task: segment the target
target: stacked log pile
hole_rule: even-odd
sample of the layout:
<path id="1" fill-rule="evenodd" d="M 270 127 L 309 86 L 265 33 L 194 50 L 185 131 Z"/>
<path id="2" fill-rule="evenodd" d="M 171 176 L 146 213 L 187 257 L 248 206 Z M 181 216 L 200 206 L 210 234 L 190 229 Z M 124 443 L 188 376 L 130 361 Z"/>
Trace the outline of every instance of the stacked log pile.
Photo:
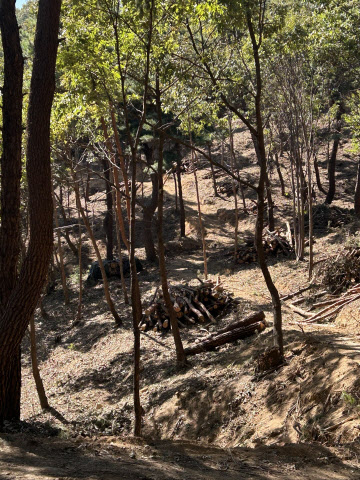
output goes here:
<path id="1" fill-rule="evenodd" d="M 288 256 L 293 253 L 293 248 L 284 234 L 279 230 L 272 232 L 266 230 L 263 236 L 263 247 L 266 256 L 276 256 L 281 255 Z M 248 238 L 239 247 L 236 256 L 238 264 L 249 264 L 257 261 L 257 253 L 253 238 Z"/>
<path id="2" fill-rule="evenodd" d="M 198 287 L 183 285 L 169 287 L 169 291 L 178 322 L 180 328 L 198 323 L 203 323 L 208 322 L 215 323 L 218 315 L 226 308 L 234 302 L 230 293 L 226 292 L 218 279 L 217 282 L 210 281 L 204 282 Z M 150 305 L 145 309 L 140 326 L 140 331 L 145 331 L 152 330 L 156 332 L 167 332 L 170 328 L 170 319 L 168 310 L 165 303 L 161 289 L 158 289 Z"/>

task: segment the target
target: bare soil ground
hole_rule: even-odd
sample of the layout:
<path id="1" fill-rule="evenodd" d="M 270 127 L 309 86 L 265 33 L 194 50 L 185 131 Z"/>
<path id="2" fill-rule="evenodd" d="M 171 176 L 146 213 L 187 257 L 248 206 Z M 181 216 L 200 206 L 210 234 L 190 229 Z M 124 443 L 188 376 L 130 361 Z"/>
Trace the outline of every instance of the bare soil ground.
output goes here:
<path id="1" fill-rule="evenodd" d="M 50 319 L 44 320 L 37 314 L 37 331 L 41 373 L 53 412 L 44 414 L 39 406 L 31 371 L 28 338 L 24 338 L 23 361 L 22 424 L 8 425 L 0 436 L 0 479 L 193 479 L 220 479 L 226 475 L 231 479 L 360 479 L 360 425 L 360 372 L 359 303 L 354 303 L 343 309 L 335 322 L 301 329 L 292 323 L 300 318 L 285 305 L 283 309 L 286 363 L 278 370 L 259 377 L 255 373 L 256 359 L 271 343 L 271 302 L 258 265 L 232 265 L 234 198 L 214 198 L 209 168 L 199 169 L 200 193 L 209 253 L 209 272 L 214 277 L 220 275 L 225 286 L 239 301 L 239 305 L 219 320 L 221 326 L 254 310 L 264 309 L 270 327 L 258 336 L 223 346 L 215 352 L 204 353 L 191 358 L 191 367 L 179 373 L 174 366 L 174 349 L 171 334 L 161 335 L 150 332 L 142 336 L 142 366 L 141 395 L 144 412 L 144 440 L 132 439 L 132 350 L 131 309 L 123 303 L 120 282 L 111 281 L 111 290 L 118 310 L 124 320 L 124 328 L 117 329 L 105 303 L 101 284 L 84 290 L 83 320 L 74 325 L 77 306 L 77 272 L 75 260 L 67 251 L 67 265 L 71 290 L 71 304 L 65 308 L 60 286 L 43 301 Z M 174 186 L 170 178 L 166 184 L 166 237 L 171 243 L 168 259 L 169 280 L 173 283 L 195 282 L 203 268 L 201 250 L 186 250 L 186 243 L 178 241 L 178 222 L 174 207 Z M 349 213 L 350 221 L 334 227 L 326 221 L 317 225 L 315 250 L 317 259 L 336 251 L 346 242 L 358 242 L 360 228 Z M 269 260 L 271 274 L 280 292 L 285 295 L 307 283 L 307 263 L 279 256 Z M 338 168 L 338 194 L 333 206 L 345 209 L 351 209 L 356 166 L 343 143 Z M 199 237 L 194 180 L 190 173 L 183 176 L 187 218 L 187 234 L 198 243 Z M 236 134 L 236 151 L 241 154 L 246 178 L 255 178 L 257 171 L 250 140 L 245 133 Z M 146 270 L 139 274 L 143 301 L 148 303 L 159 283 L 158 268 L 145 262 Z M 253 193 L 246 191 L 249 213 L 240 213 L 240 237 L 252 235 L 255 221 Z M 274 171 L 276 215 L 279 226 L 283 226 L 291 211 L 290 199 L 280 195 L 277 179 Z M 105 251 L 101 228 L 104 201 L 88 205 L 93 215 L 101 248 Z M 181 330 L 185 347 L 208 331 L 216 330 L 218 325 Z M 140 223 L 138 257 L 144 258 Z M 88 258 L 94 260 L 92 248 L 86 244 Z M 320 156 L 320 165 L 324 171 L 325 161 Z M 93 201 L 102 192 L 92 195 Z"/>

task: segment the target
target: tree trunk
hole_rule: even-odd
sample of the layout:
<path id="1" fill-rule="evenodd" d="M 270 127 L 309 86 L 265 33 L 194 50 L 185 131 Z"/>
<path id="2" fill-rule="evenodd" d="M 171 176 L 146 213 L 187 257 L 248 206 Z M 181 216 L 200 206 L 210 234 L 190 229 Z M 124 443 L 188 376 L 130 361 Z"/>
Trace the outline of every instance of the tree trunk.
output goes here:
<path id="1" fill-rule="evenodd" d="M 159 133 L 159 147 L 158 170 L 159 191 L 158 200 L 158 239 L 159 261 L 159 267 L 163 294 L 166 307 L 169 313 L 171 328 L 174 340 L 176 351 L 177 366 L 181 368 L 185 366 L 186 362 L 186 358 L 180 334 L 177 317 L 169 294 L 165 258 L 165 251 L 163 235 L 163 203 L 164 196 L 163 173 L 163 157 L 164 135 L 160 128 Z M 160 127 L 162 124 L 162 116 L 160 90 L 158 76 L 156 79 L 156 103 L 158 120 Z"/>
<path id="2" fill-rule="evenodd" d="M 81 204 L 79 188 L 77 181 L 76 175 L 72 167 L 72 174 L 74 182 L 74 188 L 76 199 L 77 206 L 91 241 L 96 254 L 97 261 L 98 261 L 102 276 L 104 292 L 107 303 L 117 325 L 120 326 L 122 325 L 122 321 L 116 310 L 115 306 L 111 297 L 110 292 L 109 285 L 103 262 L 101 256 L 100 251 L 98 246 L 92 229 L 89 221 Z"/>
<path id="3" fill-rule="evenodd" d="M 279 179 L 281 188 L 281 195 L 284 196 L 285 196 L 285 188 L 283 176 L 282 174 L 278 156 L 278 154 L 279 153 L 275 152 L 274 157 L 274 161 Z"/>
<path id="4" fill-rule="evenodd" d="M 215 174 L 214 167 L 212 163 L 210 162 L 211 173 L 213 186 L 214 195 L 215 197 L 219 197 L 218 191 L 217 190 L 217 186 Z M 211 143 L 209 143 L 208 146 L 208 153 L 210 159 L 211 157 Z"/>
<path id="5" fill-rule="evenodd" d="M 254 33 L 250 10 L 247 7 L 246 14 L 248 28 L 251 40 L 256 74 L 256 86 L 255 107 L 257 132 L 254 148 L 258 147 L 259 154 L 260 176 L 257 190 L 258 198 L 258 210 L 255 231 L 255 243 L 257 251 L 259 264 L 272 300 L 274 312 L 274 323 L 273 327 L 274 339 L 274 345 L 279 351 L 281 359 L 283 358 L 283 343 L 282 320 L 281 303 L 278 291 L 272 279 L 269 271 L 267 265 L 262 241 L 262 237 L 264 222 L 264 202 L 265 184 L 267 171 L 263 124 L 261 110 L 262 82 L 260 65 L 259 48 Z"/>
<path id="6" fill-rule="evenodd" d="M 336 160 L 337 154 L 340 138 L 336 137 L 334 140 L 332 149 L 328 164 L 328 173 L 329 187 L 327 195 L 325 201 L 326 204 L 331 204 L 334 198 L 336 189 L 335 175 L 336 167 Z"/>
<path id="7" fill-rule="evenodd" d="M 182 191 L 181 170 L 180 146 L 178 143 L 176 149 L 177 147 L 178 157 L 176 163 L 177 184 L 178 184 L 179 205 L 180 213 L 180 234 L 181 238 L 186 236 L 185 231 L 185 210 Z"/>
<path id="8" fill-rule="evenodd" d="M 113 236 L 114 225 L 113 216 L 113 201 L 111 189 L 111 170 L 109 162 L 103 158 L 102 163 L 104 174 L 106 180 L 105 184 L 106 192 L 106 212 L 103 224 L 104 229 L 106 236 L 106 253 L 107 260 L 113 260 L 114 239 Z"/>
<path id="9" fill-rule="evenodd" d="M 120 186 L 118 168 L 114 162 L 113 167 L 113 171 L 114 183 L 116 191 L 116 210 L 118 226 L 120 228 L 121 236 L 126 247 L 129 252 L 129 245 L 128 240 L 126 235 L 124 221 L 121 208 L 121 201 Z M 100 121 L 103 129 L 106 146 L 110 156 L 112 153 L 112 146 L 108 136 L 107 126 L 103 117 L 101 117 Z M 121 145 L 118 149 L 118 155 L 120 156 L 119 152 L 119 148 L 122 155 Z"/>
<path id="10" fill-rule="evenodd" d="M 82 237 L 81 224 L 80 213 L 78 210 L 78 232 L 79 236 L 78 243 L 78 257 L 79 279 L 79 286 L 78 305 L 77 314 L 75 320 L 77 322 L 81 321 L 82 313 L 82 300 L 83 281 L 82 258 Z"/>
<path id="11" fill-rule="evenodd" d="M 158 173 L 153 172 L 150 176 L 151 176 L 152 188 L 152 192 L 150 201 L 143 205 L 142 213 L 143 227 L 143 236 L 146 255 L 146 259 L 150 262 L 157 262 L 157 256 L 154 243 L 153 232 L 153 222 L 154 214 L 158 204 L 159 184 Z M 144 203 L 147 201 L 145 199 Z"/>
<path id="12" fill-rule="evenodd" d="M 34 314 L 30 321 L 30 328 L 29 328 L 31 347 L 31 358 L 33 375 L 36 386 L 36 389 L 39 397 L 40 405 L 42 409 L 46 410 L 50 408 L 43 383 L 41 378 L 39 369 L 38 364 L 37 354 L 36 337 L 35 327 Z"/>
<path id="13" fill-rule="evenodd" d="M 322 186 L 319 169 L 316 153 L 314 156 L 314 167 L 316 179 L 317 186 L 320 192 L 321 192 L 326 195 L 327 193 L 323 186 Z"/>
<path id="14" fill-rule="evenodd" d="M 328 163 L 328 173 L 329 187 L 327 195 L 325 201 L 325 203 L 330 205 L 334 199 L 336 188 L 335 174 L 336 170 L 336 163 L 337 153 L 340 141 L 341 131 L 341 119 L 344 112 L 344 106 L 340 103 L 338 110 L 336 115 L 335 136 L 331 153 Z"/>
<path id="15" fill-rule="evenodd" d="M 56 228 L 57 242 L 58 249 L 59 255 L 59 266 L 64 297 L 64 301 L 65 305 L 69 305 L 70 301 L 69 297 L 69 293 L 66 280 L 66 276 L 64 262 L 63 247 L 62 249 L 61 238 L 58 216 L 57 211 L 53 183 L 52 186 L 52 192 L 54 211 L 54 216 Z"/>
<path id="16" fill-rule="evenodd" d="M 122 149 L 118 133 L 115 115 L 113 108 L 110 105 L 110 110 L 115 141 L 119 158 L 120 166 L 123 177 L 126 199 L 127 211 L 128 221 L 130 221 L 130 195 L 128 179 L 127 170 L 124 162 L 124 158 Z"/>
<path id="17" fill-rule="evenodd" d="M 133 386 L 134 411 L 135 419 L 134 432 L 135 436 L 140 436 L 141 432 L 142 413 L 140 395 L 140 331 L 139 326 L 142 316 L 142 309 L 140 292 L 135 259 L 135 229 L 136 215 L 135 211 L 136 203 L 136 177 L 137 167 L 136 163 L 137 159 L 137 154 L 136 150 L 132 150 L 132 168 L 131 191 L 130 216 L 130 236 L 129 241 L 130 247 L 129 258 L 131 273 L 131 298 L 134 340 L 134 363 Z"/>
<path id="18" fill-rule="evenodd" d="M 354 202 L 355 215 L 360 218 L 360 158 L 359 156 L 358 164 L 357 175 L 357 179 L 355 191 Z"/>
<path id="19" fill-rule="evenodd" d="M 51 188 L 50 149 L 50 115 L 55 86 L 55 67 L 58 42 L 58 34 L 61 0 L 40 0 L 38 9 L 37 24 L 35 36 L 33 69 L 31 81 L 27 122 L 28 129 L 27 152 L 27 174 L 29 197 L 30 240 L 27 253 L 22 266 L 19 278 L 12 289 L 0 319 L 0 425 L 5 419 L 20 418 L 20 385 L 21 369 L 19 352 L 21 341 L 38 302 L 46 278 L 53 245 L 53 212 Z M 3 37 L 3 46 L 18 30 L 14 19 L 15 3 L 11 0 L 1 0 L 0 5 L 0 21 Z M 13 216 L 18 216 L 16 201 L 14 205 Z M 13 191 L 14 198 L 18 196 L 19 191 Z M 9 233 L 8 241 L 14 241 Z"/>
<path id="20" fill-rule="evenodd" d="M 8 0 L 0 1 L 0 24 L 2 44 L 4 59 L 4 81 L 1 94 L 2 98 L 2 145 L 1 168 L 1 217 L 0 240 L 0 313 L 4 312 L 11 293 L 15 286 L 17 277 L 17 265 L 21 247 L 20 218 L 20 183 L 22 170 L 21 164 L 22 120 L 22 100 L 23 66 L 24 62 L 21 49 L 19 31 L 15 11 L 15 2 Z M 2 359 L 5 364 L 5 370 L 0 368 L 0 427 L 3 419 L 19 418 L 20 414 L 21 355 L 19 346 L 13 350 L 12 358 Z"/>
<path id="21" fill-rule="evenodd" d="M 19 31 L 16 18 L 14 1 L 5 0 L 0 3 L 0 23 L 2 43 L 4 58 L 4 83 L 1 94 L 2 102 L 2 140 L 1 173 L 1 218 L 0 241 L 0 302 L 2 312 L 16 283 L 17 273 L 17 263 L 21 248 L 20 225 L 20 195 L 21 161 L 22 123 L 22 93 L 23 71 L 23 58 L 20 44 Z"/>

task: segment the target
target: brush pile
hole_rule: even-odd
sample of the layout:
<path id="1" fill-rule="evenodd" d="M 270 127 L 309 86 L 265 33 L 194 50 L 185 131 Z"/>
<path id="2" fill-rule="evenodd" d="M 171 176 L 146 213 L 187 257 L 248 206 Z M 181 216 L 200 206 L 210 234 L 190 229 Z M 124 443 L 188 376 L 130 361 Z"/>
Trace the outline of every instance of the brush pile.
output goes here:
<path id="1" fill-rule="evenodd" d="M 203 323 L 207 322 L 216 323 L 215 318 L 229 306 L 234 302 L 230 293 L 226 292 L 218 279 L 218 282 L 209 281 L 203 282 L 199 287 L 178 285 L 169 287 L 169 291 L 172 303 L 178 320 L 178 324 L 180 328 L 198 323 Z M 170 316 L 164 300 L 162 291 L 158 288 L 150 305 L 145 309 L 140 325 L 140 330 L 145 331 L 152 330 L 156 332 L 167 332 L 170 328 Z"/>
<path id="2" fill-rule="evenodd" d="M 217 190 L 218 194 L 222 195 L 226 195 L 228 197 L 233 195 L 234 193 L 234 186 L 232 181 L 225 180 L 221 182 L 217 182 Z M 239 188 L 239 184 L 237 182 L 235 185 L 235 191 L 237 192 Z"/>
<path id="3" fill-rule="evenodd" d="M 339 293 L 355 283 L 360 283 L 360 247 L 356 246 L 343 248 L 338 254 L 327 257 L 319 262 L 318 265 L 316 275 L 318 281 L 332 293 Z"/>
<path id="4" fill-rule="evenodd" d="M 279 255 L 290 256 L 294 251 L 292 246 L 289 242 L 287 237 L 280 229 L 273 232 L 266 230 L 263 236 L 263 247 L 266 256 L 277 256 Z M 236 254 L 237 262 L 239 264 L 249 264 L 257 261 L 257 253 L 253 238 L 247 238 L 239 247 Z"/>

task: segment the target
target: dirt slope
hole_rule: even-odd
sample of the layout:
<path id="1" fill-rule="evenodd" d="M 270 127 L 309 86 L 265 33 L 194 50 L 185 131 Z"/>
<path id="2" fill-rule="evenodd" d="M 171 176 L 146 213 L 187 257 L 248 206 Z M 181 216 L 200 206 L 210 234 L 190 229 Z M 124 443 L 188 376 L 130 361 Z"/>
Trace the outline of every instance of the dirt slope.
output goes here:
<path id="1" fill-rule="evenodd" d="M 229 478 L 260 479 L 359 479 L 360 475 L 358 460 L 360 387 L 359 379 L 360 353 L 358 304 L 354 304 L 341 314 L 337 323 L 300 329 L 291 323 L 300 318 L 284 305 L 286 364 L 279 370 L 259 378 L 255 376 L 256 357 L 271 343 L 271 302 L 264 282 L 257 265 L 233 265 L 231 259 L 233 236 L 234 198 L 214 198 L 207 167 L 199 171 L 203 214 L 209 251 L 209 271 L 214 277 L 220 275 L 225 287 L 237 297 L 239 305 L 218 322 L 221 326 L 253 310 L 264 309 L 270 327 L 259 336 L 222 347 L 217 351 L 198 355 L 191 360 L 192 367 L 180 373 L 174 368 L 174 352 L 172 338 L 151 333 L 142 336 L 142 366 L 141 395 L 144 412 L 144 442 L 131 441 L 132 421 L 132 339 L 130 309 L 124 305 L 119 281 L 111 281 L 111 289 L 119 312 L 124 320 L 124 328 L 116 329 L 103 298 L 102 285 L 85 289 L 83 320 L 75 325 L 77 285 L 77 272 L 74 260 L 67 252 L 67 268 L 70 276 L 72 296 L 71 305 L 65 308 L 60 286 L 43 302 L 50 319 L 37 318 L 40 367 L 51 406 L 57 411 L 57 416 L 40 411 L 30 368 L 27 337 L 22 348 L 24 361 L 22 416 L 27 423 L 16 428 L 9 426 L 0 439 L 0 478 L 63 479 L 87 478 L 92 479 L 139 478 L 148 479 L 221 479 L 225 471 Z M 174 205 L 174 186 L 170 178 L 166 184 L 166 237 L 173 241 L 167 262 L 171 283 L 195 281 L 202 271 L 202 250 L 186 250 L 186 246 L 177 240 L 178 228 Z M 270 270 L 280 292 L 286 294 L 307 282 L 307 264 L 279 257 L 270 261 Z M 358 226 L 354 222 L 335 228 L 327 225 L 316 233 L 316 258 L 335 251 L 349 238 L 356 239 Z M 198 241 L 197 211 L 193 176 L 188 174 L 183 176 L 187 216 L 187 234 Z M 339 173 L 339 198 L 334 205 L 347 209 L 351 207 L 351 190 L 347 181 L 355 167 L 343 147 L 341 160 L 347 164 Z M 255 178 L 257 170 L 248 137 L 241 133 L 236 136 L 236 149 L 241 153 L 247 178 Z M 144 303 L 148 302 L 159 283 L 157 268 L 145 263 L 147 269 L 139 274 Z M 274 173 L 276 214 L 281 226 L 290 211 L 290 199 L 281 196 Z M 241 213 L 240 234 L 243 238 L 252 234 L 255 218 L 252 200 L 247 200 L 248 214 Z M 198 327 L 182 331 L 184 344 L 188 345 L 217 326 L 205 326 L 205 330 Z M 90 205 L 103 252 L 101 225 L 104 203 Z M 85 245 L 89 259 L 94 259 L 91 246 Z M 144 258 L 144 249 L 138 248 L 138 257 Z M 218 174 L 219 182 L 225 178 Z"/>

